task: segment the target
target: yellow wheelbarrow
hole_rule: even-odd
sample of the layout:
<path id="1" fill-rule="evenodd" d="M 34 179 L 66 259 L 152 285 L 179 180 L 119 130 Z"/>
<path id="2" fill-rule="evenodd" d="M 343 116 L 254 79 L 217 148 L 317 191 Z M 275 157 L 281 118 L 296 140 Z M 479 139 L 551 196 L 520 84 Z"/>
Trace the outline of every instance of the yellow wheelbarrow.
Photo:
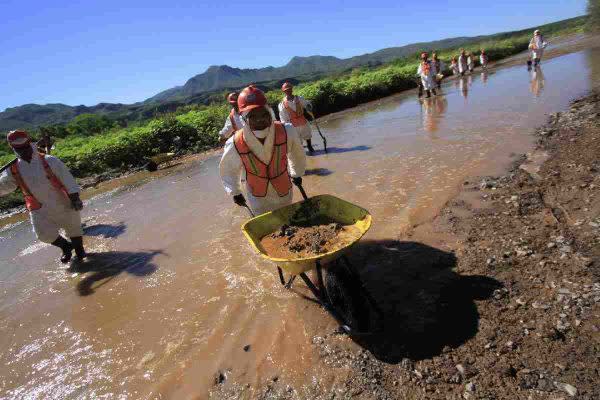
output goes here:
<path id="1" fill-rule="evenodd" d="M 379 321 L 382 321 L 382 313 L 374 300 L 365 287 L 346 256 L 351 247 L 359 241 L 370 228 L 372 219 L 368 211 L 358 206 L 331 195 L 320 195 L 308 198 L 302 186 L 297 184 L 305 200 L 252 218 L 242 225 L 242 231 L 254 250 L 266 259 L 276 264 L 281 284 L 290 290 L 296 276 L 300 276 L 318 301 L 338 322 L 342 331 L 353 336 L 371 335 L 373 329 L 371 309 L 377 313 Z M 354 225 L 356 234 L 352 241 L 343 248 L 310 257 L 290 259 L 270 257 L 261 244 L 261 239 L 277 230 L 283 225 L 299 225 L 322 217 L 346 225 Z M 316 269 L 317 283 L 313 283 L 305 272 Z M 285 282 L 284 271 L 292 276 Z M 323 269 L 327 269 L 325 279 L 323 277 Z"/>

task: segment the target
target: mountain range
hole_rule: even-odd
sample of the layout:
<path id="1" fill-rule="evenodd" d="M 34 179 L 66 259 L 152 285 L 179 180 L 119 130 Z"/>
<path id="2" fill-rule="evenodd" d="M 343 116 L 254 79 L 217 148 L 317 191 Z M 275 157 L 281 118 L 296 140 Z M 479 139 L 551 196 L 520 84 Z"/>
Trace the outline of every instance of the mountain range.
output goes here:
<path id="1" fill-rule="evenodd" d="M 257 69 L 241 69 L 225 65 L 211 66 L 206 71 L 191 78 L 183 85 L 165 90 L 146 100 L 132 104 L 121 104 L 103 103 L 93 106 L 70 106 L 62 104 L 48 104 L 44 105 L 30 104 L 9 108 L 0 113 L 0 131 L 22 128 L 29 129 L 44 125 L 67 123 L 76 116 L 83 113 L 103 114 L 115 119 L 126 120 L 141 120 L 153 117 L 156 113 L 172 111 L 185 104 L 207 104 L 214 101 L 223 101 L 223 91 L 240 88 L 251 82 L 272 88 L 277 86 L 284 80 L 307 81 L 319 78 L 328 74 L 344 72 L 353 68 L 365 66 L 375 66 L 401 58 L 414 55 L 424 49 L 443 49 L 454 48 L 485 40 L 497 40 L 527 31 L 508 32 L 485 36 L 459 37 L 429 42 L 415 43 L 403 46 L 386 48 L 374 52 L 343 59 L 331 56 L 323 56 L 293 57 L 286 65 L 279 67 L 270 66 Z M 577 23 L 580 17 L 549 24 Z"/>

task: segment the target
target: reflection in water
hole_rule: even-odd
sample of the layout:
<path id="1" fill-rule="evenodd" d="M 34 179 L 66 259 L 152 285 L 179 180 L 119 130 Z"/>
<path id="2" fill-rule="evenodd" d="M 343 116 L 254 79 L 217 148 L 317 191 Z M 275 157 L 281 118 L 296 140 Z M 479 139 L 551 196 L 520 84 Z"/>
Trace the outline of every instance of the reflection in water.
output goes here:
<path id="1" fill-rule="evenodd" d="M 533 68 L 531 74 L 530 89 L 531 93 L 533 93 L 535 97 L 539 97 L 544 89 L 545 84 L 545 80 L 544 75 L 542 69 L 540 65 L 536 66 L 538 67 Z"/>
<path id="2" fill-rule="evenodd" d="M 431 98 L 424 99 L 421 101 L 423 120 L 423 126 L 425 131 L 432 133 L 438 131 L 440 122 L 443 118 L 448 106 L 448 103 L 446 97 L 442 95 L 438 95 Z"/>
<path id="3" fill-rule="evenodd" d="M 468 86 L 469 84 L 466 77 L 461 77 L 458 81 L 460 89 L 461 94 L 464 99 L 467 100 L 469 88 Z"/>
<path id="4" fill-rule="evenodd" d="M 481 79 L 484 85 L 487 85 L 488 77 L 489 76 L 487 70 L 483 70 L 481 73 Z"/>

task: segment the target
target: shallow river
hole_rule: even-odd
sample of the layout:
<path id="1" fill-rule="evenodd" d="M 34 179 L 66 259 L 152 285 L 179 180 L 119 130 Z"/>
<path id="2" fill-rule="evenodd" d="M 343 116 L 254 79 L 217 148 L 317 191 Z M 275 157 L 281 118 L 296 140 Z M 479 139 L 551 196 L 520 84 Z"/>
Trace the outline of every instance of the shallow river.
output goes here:
<path id="1" fill-rule="evenodd" d="M 243 209 L 235 207 L 222 189 L 217 171 L 218 157 L 212 157 L 139 186 L 121 188 L 87 201 L 84 218 L 92 272 L 73 276 L 55 261 L 58 251 L 35 242 L 28 221 L 1 230 L 0 238 L 0 398 L 54 399 L 81 398 L 206 398 L 219 370 L 231 380 L 257 387 L 276 375 L 299 385 L 316 380 L 327 386 L 327 374 L 318 367 L 310 344 L 312 335 L 331 332 L 336 324 L 323 310 L 279 286 L 274 266 L 252 253 L 239 228 L 247 217 Z M 546 59 L 538 73 L 530 73 L 522 63 L 444 83 L 441 96 L 419 103 L 413 91 L 324 118 L 319 125 L 328 138 L 330 153 L 309 157 L 309 172 L 304 185 L 309 194 L 331 193 L 365 207 L 372 213 L 374 222 L 368 239 L 400 239 L 407 230 L 435 216 L 469 176 L 501 173 L 517 155 L 533 149 L 533 129 L 546 121 L 547 114 L 567 108 L 570 100 L 586 93 L 598 78 L 589 67 L 600 62 L 598 49 Z"/>

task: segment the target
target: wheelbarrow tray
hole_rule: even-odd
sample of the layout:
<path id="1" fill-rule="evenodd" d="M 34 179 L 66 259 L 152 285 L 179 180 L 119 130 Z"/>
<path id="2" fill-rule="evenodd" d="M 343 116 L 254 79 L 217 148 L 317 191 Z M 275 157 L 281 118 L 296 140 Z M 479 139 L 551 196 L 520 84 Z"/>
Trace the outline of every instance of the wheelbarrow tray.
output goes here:
<path id="1" fill-rule="evenodd" d="M 273 262 L 285 271 L 293 275 L 299 274 L 315 268 L 318 261 L 322 266 L 335 260 L 347 252 L 370 228 L 372 220 L 370 213 L 363 208 L 331 195 L 318 195 L 307 200 L 298 202 L 258 216 L 247 221 L 242 227 L 242 231 L 256 252 L 265 258 Z M 295 225 L 303 221 L 320 217 L 326 218 L 345 225 L 353 225 L 358 228 L 356 236 L 352 242 L 344 247 L 333 251 L 305 258 L 289 259 L 271 257 L 267 254 L 260 241 L 264 237 L 276 231 L 284 224 Z"/>

